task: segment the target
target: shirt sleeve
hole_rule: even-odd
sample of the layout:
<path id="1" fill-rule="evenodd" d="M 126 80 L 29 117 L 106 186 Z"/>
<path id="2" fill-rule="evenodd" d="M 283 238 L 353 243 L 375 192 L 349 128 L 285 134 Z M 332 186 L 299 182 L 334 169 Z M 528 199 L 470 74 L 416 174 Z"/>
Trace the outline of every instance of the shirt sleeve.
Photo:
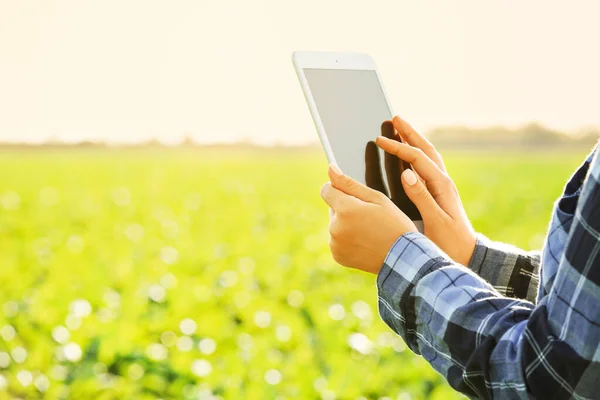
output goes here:
<path id="1" fill-rule="evenodd" d="M 409 348 L 421 355 L 446 378 L 452 387 L 472 398 L 492 399 L 499 398 L 537 399 L 556 398 L 592 399 L 598 396 L 597 381 L 600 374 L 600 261 L 600 168 L 595 168 L 586 180 L 560 265 L 554 282 L 548 293 L 535 305 L 529 301 L 506 297 L 470 269 L 455 263 L 434 244 L 420 233 L 409 233 L 399 238 L 390 251 L 377 278 L 380 314 L 383 320 L 406 341 Z"/>
<path id="2" fill-rule="evenodd" d="M 470 269 L 492 285 L 502 295 L 527 300 L 535 304 L 539 285 L 539 272 L 541 256 L 539 251 L 527 252 L 516 247 L 498 242 L 494 242 L 479 233 L 474 252 L 468 267 Z"/>

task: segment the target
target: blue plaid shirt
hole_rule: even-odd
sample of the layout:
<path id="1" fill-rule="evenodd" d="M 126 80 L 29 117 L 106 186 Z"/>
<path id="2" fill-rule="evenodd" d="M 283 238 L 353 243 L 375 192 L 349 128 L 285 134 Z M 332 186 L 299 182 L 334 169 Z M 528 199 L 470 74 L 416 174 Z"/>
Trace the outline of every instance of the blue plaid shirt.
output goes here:
<path id="1" fill-rule="evenodd" d="M 426 237 L 418 233 L 408 233 L 399 238 L 389 252 L 377 279 L 380 315 L 390 328 L 402 336 L 412 351 L 423 356 L 457 390 L 472 398 L 495 399 L 600 399 L 600 161 L 597 152 L 589 157 L 570 179 L 561 198 L 556 202 L 543 253 L 530 253 L 480 237 L 468 268 L 454 262 Z"/>

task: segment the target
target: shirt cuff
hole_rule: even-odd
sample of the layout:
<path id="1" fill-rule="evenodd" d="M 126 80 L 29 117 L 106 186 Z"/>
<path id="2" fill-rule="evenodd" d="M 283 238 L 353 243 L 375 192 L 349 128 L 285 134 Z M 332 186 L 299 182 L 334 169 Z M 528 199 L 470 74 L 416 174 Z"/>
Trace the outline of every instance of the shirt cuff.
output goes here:
<path id="1" fill-rule="evenodd" d="M 528 252 L 513 246 L 499 242 L 495 242 L 487 238 L 483 234 L 478 234 L 474 253 L 467 267 L 497 289 L 503 296 L 520 298 L 535 302 L 538 290 L 538 278 L 540 263 L 539 252 Z"/>
<path id="2" fill-rule="evenodd" d="M 483 235 L 481 234 L 477 234 L 476 245 L 473 254 L 469 263 L 467 267 L 474 272 L 479 275 L 481 273 L 481 269 L 487 259 L 488 251 L 492 246 L 493 242 Z"/>
<path id="3" fill-rule="evenodd" d="M 389 251 L 382 267 L 377 276 L 377 286 L 379 298 L 379 309 L 382 319 L 396 332 L 404 331 L 403 323 L 407 320 L 414 320 L 414 307 L 406 307 L 405 303 L 416 284 L 423 276 L 449 262 L 449 257 L 431 241 L 423 235 L 417 232 L 410 232 L 401 236 L 394 244 Z"/>

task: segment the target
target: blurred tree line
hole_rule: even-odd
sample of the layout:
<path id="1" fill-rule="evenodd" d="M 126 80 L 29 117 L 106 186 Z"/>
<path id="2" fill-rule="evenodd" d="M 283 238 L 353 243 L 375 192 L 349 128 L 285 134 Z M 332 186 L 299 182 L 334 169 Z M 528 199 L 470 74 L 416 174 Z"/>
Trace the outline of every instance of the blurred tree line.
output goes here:
<path id="1" fill-rule="evenodd" d="M 518 148 L 522 147 L 534 149 L 542 149 L 556 147 L 584 147 L 588 148 L 594 146 L 600 138 L 600 127 L 590 127 L 584 128 L 572 134 L 550 129 L 538 123 L 530 123 L 514 130 L 503 126 L 496 126 L 481 128 L 473 128 L 461 126 L 443 127 L 437 128 L 429 132 L 427 136 L 437 147 L 462 149 L 469 148 Z"/>
<path id="2" fill-rule="evenodd" d="M 588 148 L 592 147 L 600 140 L 600 127 L 591 126 L 583 128 L 573 134 L 551 129 L 539 123 L 530 123 L 514 129 L 503 126 L 494 126 L 479 128 L 463 126 L 449 126 L 435 128 L 425 134 L 437 147 L 461 150 L 470 149 L 501 149 L 506 148 L 549 149 L 557 147 Z M 109 143 L 101 141 L 92 141 L 84 140 L 77 142 L 65 142 L 56 137 L 42 143 L 0 142 L 0 149 L 18 149 L 37 148 L 41 149 L 64 148 L 102 148 L 106 147 L 127 148 L 195 148 L 199 147 L 219 149 L 224 148 L 242 148 L 255 149 L 262 146 L 256 144 L 250 137 L 235 143 L 220 144 L 216 143 L 206 144 L 195 141 L 191 134 L 186 134 L 179 143 L 166 144 L 155 138 L 136 143 Z M 301 146 L 290 146 L 280 143 L 274 143 L 274 147 L 280 148 L 291 147 L 295 148 L 300 147 L 316 148 L 320 147 L 317 143 Z"/>

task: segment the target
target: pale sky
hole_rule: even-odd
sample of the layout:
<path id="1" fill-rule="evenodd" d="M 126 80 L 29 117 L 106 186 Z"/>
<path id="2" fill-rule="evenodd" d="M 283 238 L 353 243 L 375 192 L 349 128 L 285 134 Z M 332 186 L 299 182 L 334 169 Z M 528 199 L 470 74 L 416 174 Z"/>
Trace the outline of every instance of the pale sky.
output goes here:
<path id="1" fill-rule="evenodd" d="M 300 143 L 318 140 L 290 59 L 293 50 L 363 51 L 374 56 L 395 111 L 423 129 L 450 124 L 486 125 L 497 124 L 517 125 L 534 120 L 558 129 L 573 130 L 586 125 L 600 125 L 599 95 L 600 91 L 600 1 L 507 1 L 307 0 L 297 1 L 275 0 L 164 0 L 30 1 L 0 0 L 0 140 L 37 141 L 53 137 L 65 140 L 95 139 L 117 141 L 133 141 L 153 137 L 176 141 L 187 132 L 202 141 L 231 141 L 246 137 L 261 143 Z"/>

